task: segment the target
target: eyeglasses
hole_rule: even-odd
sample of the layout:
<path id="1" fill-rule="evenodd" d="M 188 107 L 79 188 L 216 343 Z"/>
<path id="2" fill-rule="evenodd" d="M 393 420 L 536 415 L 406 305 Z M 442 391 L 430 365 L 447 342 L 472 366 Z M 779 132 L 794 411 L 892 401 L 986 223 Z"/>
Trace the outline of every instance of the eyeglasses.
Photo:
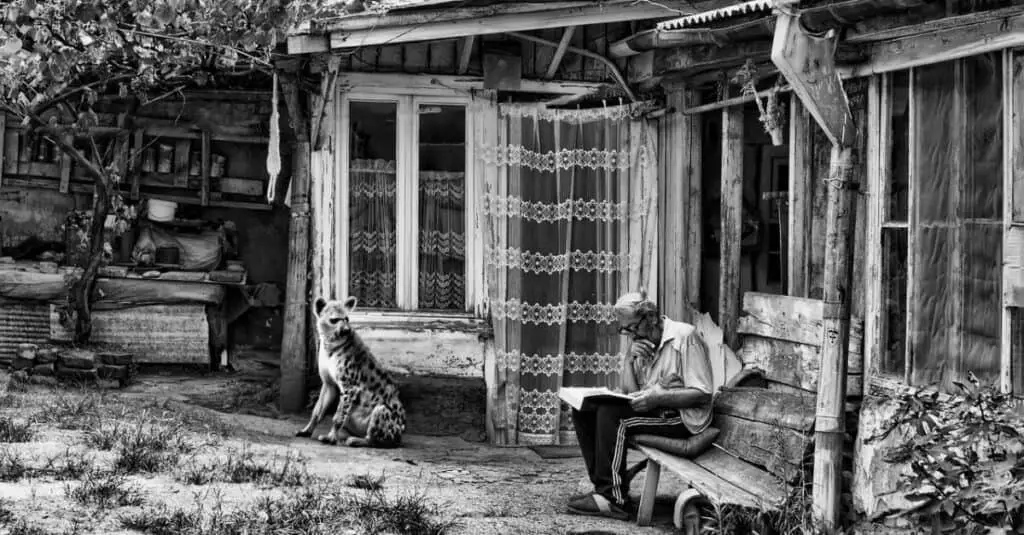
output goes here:
<path id="1" fill-rule="evenodd" d="M 639 323 L 633 323 L 625 325 L 619 327 L 618 332 L 619 334 L 628 335 L 634 335 L 638 333 Z"/>

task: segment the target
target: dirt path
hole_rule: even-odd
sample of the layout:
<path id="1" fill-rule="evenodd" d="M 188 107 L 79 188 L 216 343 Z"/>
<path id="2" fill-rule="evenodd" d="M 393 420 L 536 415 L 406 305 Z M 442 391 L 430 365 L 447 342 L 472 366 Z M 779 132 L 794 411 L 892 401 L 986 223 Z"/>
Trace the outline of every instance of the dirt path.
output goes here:
<path id="1" fill-rule="evenodd" d="M 564 513 L 568 497 L 584 489 L 580 484 L 585 475 L 581 458 L 545 459 L 528 448 L 497 448 L 452 437 L 406 436 L 404 447 L 392 450 L 358 449 L 322 445 L 313 440 L 293 438 L 294 432 L 305 423 L 300 418 L 280 418 L 219 412 L 192 404 L 198 395 L 208 407 L 211 399 L 231 400 L 231 387 L 210 378 L 144 377 L 128 390 L 103 397 L 100 408 L 76 410 L 67 393 L 32 386 L 28 392 L 3 395 L 4 374 L 0 371 L 0 418 L 31 420 L 31 439 L 26 442 L 0 444 L 0 534 L 4 533 L 4 510 L 8 511 L 8 525 L 20 518 L 40 530 L 35 534 L 140 533 L 124 529 L 118 517 L 134 514 L 151 515 L 154 507 L 209 511 L 242 509 L 266 496 L 278 500 L 293 490 L 265 483 L 216 481 L 198 485 L 182 481 L 207 472 L 224 472 L 231 459 L 246 458 L 279 471 L 284 459 L 301 459 L 304 471 L 345 495 L 362 491 L 351 489 L 352 481 L 382 479 L 382 493 L 396 500 L 403 496 L 419 495 L 445 518 L 456 520 L 452 534 L 671 534 L 671 497 L 678 488 L 672 480 L 663 482 L 664 501 L 658 504 L 655 527 L 639 528 L 634 523 L 575 516 Z M 117 419 L 133 420 L 143 408 L 141 420 L 186 421 L 191 442 L 209 440 L 206 446 L 183 449 L 174 462 L 156 471 L 132 473 L 125 479 L 143 503 L 106 507 L 88 506 L 75 499 L 72 491 L 86 485 L 81 478 L 62 481 L 41 471 L 10 481 L 3 480 L 4 456 L 21 458 L 23 464 L 35 469 L 57 460 L 90 458 L 95 466 L 110 467 L 120 462 L 116 447 L 109 451 L 98 450 L 88 436 L 117 423 Z M 85 426 L 74 426 L 75 419 L 95 417 L 90 411 L 104 415 Z M 642 476 L 634 482 L 634 495 L 638 497 Z M 109 433 L 113 441 L 126 432 Z"/>

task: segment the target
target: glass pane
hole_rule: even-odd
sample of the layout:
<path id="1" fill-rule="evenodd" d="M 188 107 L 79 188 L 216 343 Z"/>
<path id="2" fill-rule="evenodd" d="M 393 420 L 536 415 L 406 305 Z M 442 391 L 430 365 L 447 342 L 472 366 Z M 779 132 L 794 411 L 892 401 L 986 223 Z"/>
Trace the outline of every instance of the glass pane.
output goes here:
<path id="1" fill-rule="evenodd" d="M 465 140 L 465 110 L 463 106 L 423 105 L 418 106 L 419 130 L 419 269 L 418 306 L 422 309 L 465 310 Z"/>
<path id="2" fill-rule="evenodd" d="M 882 318 L 882 337 L 880 371 L 886 374 L 892 374 L 902 378 L 905 371 L 907 304 L 907 255 L 908 241 L 906 229 L 883 229 L 883 266 L 882 299 L 884 314 Z"/>
<path id="3" fill-rule="evenodd" d="M 960 116 L 957 109 L 955 62 L 948 62 L 917 69 L 915 82 L 916 174 L 918 182 L 916 208 L 919 223 L 916 227 L 915 273 L 914 324 L 910 326 L 913 367 L 911 381 L 912 385 L 924 385 L 942 381 L 948 368 L 955 363 L 956 352 L 952 346 L 958 324 L 957 290 L 953 275 L 956 249 L 955 216 L 959 177 L 962 134 L 957 127 Z"/>
<path id="4" fill-rule="evenodd" d="M 964 180 L 961 204 L 963 217 L 970 219 L 1002 220 L 1003 161 L 1002 157 L 1003 147 L 1002 128 L 1003 110 L 1001 94 L 1002 90 L 1002 65 L 1000 52 L 970 57 L 964 61 L 965 93 L 967 100 L 966 126 L 967 152 L 967 167 Z"/>
<path id="5" fill-rule="evenodd" d="M 901 71 L 893 74 L 892 79 L 891 139 L 890 164 L 890 184 L 888 221 L 907 221 L 908 215 L 909 173 L 909 71 Z"/>
<path id="6" fill-rule="evenodd" d="M 397 102 L 350 102 L 350 109 L 349 228 L 349 252 L 350 266 L 349 295 L 357 297 L 362 307 L 377 308 L 396 308 L 396 206 Z"/>
<path id="7" fill-rule="evenodd" d="M 1010 308 L 1010 319 L 1012 338 L 1012 347 L 1011 351 L 1012 361 L 1013 393 L 1019 396 L 1024 394 L 1024 309 L 1018 308 Z"/>

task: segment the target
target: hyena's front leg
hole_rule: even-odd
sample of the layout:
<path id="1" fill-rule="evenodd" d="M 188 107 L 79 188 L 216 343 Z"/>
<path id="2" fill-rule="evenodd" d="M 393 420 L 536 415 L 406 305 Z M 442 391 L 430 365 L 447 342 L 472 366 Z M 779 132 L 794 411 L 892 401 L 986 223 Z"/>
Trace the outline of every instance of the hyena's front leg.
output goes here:
<path id="1" fill-rule="evenodd" d="M 337 387 L 325 381 L 322 386 L 317 402 L 314 407 L 311 417 L 307 425 L 302 429 L 296 433 L 296 437 L 311 437 L 312 433 L 322 420 L 329 406 L 334 402 L 338 395 L 338 391 Z"/>
<path id="2" fill-rule="evenodd" d="M 319 437 L 319 441 L 330 444 L 335 444 L 340 440 L 344 440 L 350 435 L 343 429 L 353 406 L 358 400 L 359 392 L 341 391 L 339 396 L 338 407 L 334 415 L 331 429 L 328 435 Z"/>

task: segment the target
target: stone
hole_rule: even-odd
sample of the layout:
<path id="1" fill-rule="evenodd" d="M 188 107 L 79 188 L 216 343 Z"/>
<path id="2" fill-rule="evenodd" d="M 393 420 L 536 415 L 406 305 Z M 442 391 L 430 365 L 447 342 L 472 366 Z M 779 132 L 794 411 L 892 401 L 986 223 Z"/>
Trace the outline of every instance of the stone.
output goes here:
<path id="1" fill-rule="evenodd" d="M 46 364 L 36 364 L 32 369 L 32 376 L 53 376 L 55 373 L 55 364 L 51 363 Z"/>
<path id="2" fill-rule="evenodd" d="M 97 379 L 97 371 L 94 369 L 90 369 L 72 368 L 67 366 L 62 362 L 58 362 L 55 369 L 57 377 L 58 376 L 65 379 L 69 379 L 93 382 Z"/>
<path id="3" fill-rule="evenodd" d="M 96 368 L 99 377 L 105 379 L 125 380 L 129 379 L 130 375 L 128 366 L 122 366 L 105 364 L 101 364 Z"/>
<path id="4" fill-rule="evenodd" d="M 42 348 L 37 351 L 35 361 L 37 365 L 42 364 L 52 364 L 58 361 L 59 357 L 59 350 L 55 348 Z"/>
<path id="5" fill-rule="evenodd" d="M 35 364 L 35 361 L 23 358 L 19 355 L 14 358 L 11 363 L 11 368 L 16 371 L 25 370 L 31 369 Z"/>
<path id="6" fill-rule="evenodd" d="M 18 355 L 29 360 L 34 360 L 39 350 L 38 346 L 35 344 L 27 343 L 23 343 L 18 345 Z"/>
<path id="7" fill-rule="evenodd" d="M 60 357 L 60 362 L 64 367 L 83 370 L 92 370 L 95 366 L 95 354 L 90 351 L 78 349 L 63 352 Z"/>
<path id="8" fill-rule="evenodd" d="M 97 380 L 96 387 L 103 389 L 118 389 L 123 387 L 122 382 L 117 380 L 101 378 Z"/>
<path id="9" fill-rule="evenodd" d="M 29 376 L 27 372 L 23 370 L 19 370 L 11 374 L 11 382 L 16 383 L 27 383 Z"/>
<path id="10" fill-rule="evenodd" d="M 59 384 L 59 382 L 56 377 L 50 376 L 38 375 L 34 375 L 28 378 L 32 384 L 50 386 L 55 386 Z"/>
<path id="11" fill-rule="evenodd" d="M 96 357 L 99 362 L 106 365 L 123 366 L 128 366 L 132 364 L 133 360 L 133 354 L 129 353 L 107 352 L 96 353 Z"/>

